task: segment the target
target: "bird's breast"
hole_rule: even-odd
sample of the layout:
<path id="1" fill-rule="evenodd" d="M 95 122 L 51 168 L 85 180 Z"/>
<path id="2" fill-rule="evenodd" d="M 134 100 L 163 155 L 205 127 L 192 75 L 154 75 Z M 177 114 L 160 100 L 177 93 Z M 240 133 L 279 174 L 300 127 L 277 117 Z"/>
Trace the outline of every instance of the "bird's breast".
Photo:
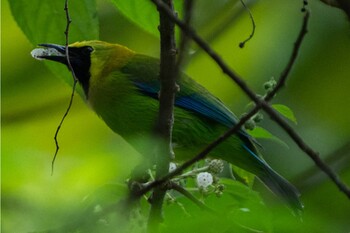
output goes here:
<path id="1" fill-rule="evenodd" d="M 138 135 L 152 132 L 157 114 L 158 105 L 158 101 L 147 97 L 140 93 L 132 83 L 125 77 L 121 74 L 114 74 L 100 79 L 99 83 L 90 86 L 88 101 L 93 110 L 101 117 L 112 130 L 123 137 L 127 137 L 131 135 Z"/>

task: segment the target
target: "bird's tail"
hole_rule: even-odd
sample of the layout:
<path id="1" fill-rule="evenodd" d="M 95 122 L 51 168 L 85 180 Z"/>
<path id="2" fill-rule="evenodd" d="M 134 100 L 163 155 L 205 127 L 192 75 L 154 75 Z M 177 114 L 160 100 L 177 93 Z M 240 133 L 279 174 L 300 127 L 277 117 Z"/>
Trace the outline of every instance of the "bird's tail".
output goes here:
<path id="1" fill-rule="evenodd" d="M 289 207 L 293 209 L 294 213 L 298 215 L 300 214 L 303 208 L 303 205 L 299 198 L 300 194 L 296 188 L 289 182 L 273 170 L 268 166 L 264 169 L 265 171 L 257 177 L 274 193 L 281 198 L 287 203 Z"/>

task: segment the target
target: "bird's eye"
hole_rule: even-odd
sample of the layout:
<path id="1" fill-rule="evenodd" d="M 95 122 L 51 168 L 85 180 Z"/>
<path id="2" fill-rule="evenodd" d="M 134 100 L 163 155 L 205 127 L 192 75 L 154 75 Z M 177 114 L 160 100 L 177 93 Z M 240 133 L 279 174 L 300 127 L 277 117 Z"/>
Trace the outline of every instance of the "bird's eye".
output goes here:
<path id="1" fill-rule="evenodd" d="M 87 47 L 84 47 L 82 51 L 84 55 L 90 55 L 90 54 L 93 50 L 94 49 L 90 46 L 85 46 Z"/>

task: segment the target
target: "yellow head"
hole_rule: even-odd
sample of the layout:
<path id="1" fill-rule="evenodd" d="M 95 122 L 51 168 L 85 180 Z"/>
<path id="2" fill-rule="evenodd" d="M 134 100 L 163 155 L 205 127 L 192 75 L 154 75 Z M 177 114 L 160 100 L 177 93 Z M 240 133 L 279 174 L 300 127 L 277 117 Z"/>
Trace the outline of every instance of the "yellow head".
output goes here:
<path id="1" fill-rule="evenodd" d="M 96 40 L 89 41 L 76 42 L 69 45 L 69 59 L 76 76 L 83 88 L 87 97 L 89 90 L 89 86 L 94 84 L 102 78 L 106 76 L 111 72 L 117 70 L 126 64 L 135 53 L 126 47 L 118 44 L 113 44 Z M 56 61 L 67 65 L 66 51 L 65 46 L 50 44 L 41 44 L 39 45 L 45 48 L 38 48 L 32 52 L 33 57 L 40 59 L 44 59 Z"/>

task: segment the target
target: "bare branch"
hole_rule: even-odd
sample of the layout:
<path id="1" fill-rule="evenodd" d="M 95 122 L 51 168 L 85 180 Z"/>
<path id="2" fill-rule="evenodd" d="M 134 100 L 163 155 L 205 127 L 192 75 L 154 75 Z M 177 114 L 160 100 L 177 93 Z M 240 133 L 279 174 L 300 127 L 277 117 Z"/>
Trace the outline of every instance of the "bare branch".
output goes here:
<path id="1" fill-rule="evenodd" d="M 197 155 L 191 159 L 187 161 L 177 168 L 177 169 L 161 178 L 157 179 L 144 188 L 140 189 L 136 195 L 141 196 L 148 192 L 154 188 L 166 182 L 177 175 L 181 174 L 183 171 L 195 163 L 204 158 L 211 151 L 217 146 L 228 138 L 232 135 L 238 132 L 247 120 L 248 120 L 258 112 L 259 108 L 260 107 L 255 107 L 253 110 L 241 118 L 234 127 L 229 130 L 205 148 Z"/>
<path id="2" fill-rule="evenodd" d="M 271 118 L 272 119 L 281 127 L 285 130 L 285 131 L 293 140 L 299 147 L 300 149 L 306 153 L 323 172 L 328 175 L 328 176 L 336 185 L 339 189 L 341 191 L 350 199 L 350 190 L 348 186 L 344 183 L 342 182 L 340 178 L 327 164 L 323 162 L 319 155 L 319 153 L 314 151 L 293 129 L 285 120 L 281 118 L 275 110 L 270 107 L 266 103 L 262 103 L 262 107 L 263 107 L 265 112 L 269 114 Z"/>
<path id="3" fill-rule="evenodd" d="M 335 170 L 339 172 L 343 171 L 346 167 L 347 168 L 350 161 L 350 141 L 349 141 L 325 157 L 324 161 Z M 294 182 L 293 183 L 297 185 L 298 188 L 303 189 L 310 189 L 311 186 L 314 186 L 318 184 L 326 178 L 328 178 L 315 166 L 311 166 L 310 168 L 306 170 L 301 173 L 297 174 L 297 176 L 293 178 Z"/>
<path id="4" fill-rule="evenodd" d="M 67 22 L 65 32 L 64 31 L 65 37 L 65 53 L 68 65 L 68 67 L 72 74 L 74 81 L 76 81 L 78 80 L 76 76 L 73 68 L 70 61 L 69 54 L 69 33 L 70 25 L 72 21 L 69 14 L 68 1 L 69 0 L 65 0 L 65 5 L 64 9 L 66 13 L 66 20 Z"/>
<path id="5" fill-rule="evenodd" d="M 190 200 L 200 208 L 203 210 L 205 210 L 212 213 L 215 213 L 215 211 L 210 208 L 204 204 L 204 203 L 200 201 L 194 196 L 189 192 L 181 186 L 173 182 L 170 182 L 168 188 L 171 189 L 175 190 L 183 195 Z"/>
<path id="6" fill-rule="evenodd" d="M 276 87 L 265 97 L 265 101 L 270 101 L 276 94 L 285 84 L 288 77 L 297 58 L 304 38 L 308 31 L 307 28 L 309 20 L 310 14 L 307 10 L 304 17 L 302 26 L 297 39 L 294 44 L 294 47 L 288 63 L 287 65 L 281 74 L 277 83 Z"/>
<path id="7" fill-rule="evenodd" d="M 291 127 L 280 116 L 265 100 L 260 100 L 255 94 L 238 75 L 233 72 L 220 57 L 216 52 L 212 50 L 210 46 L 196 33 L 194 29 L 186 25 L 171 12 L 168 7 L 158 0 L 151 0 L 157 5 L 159 9 L 165 12 L 171 20 L 172 20 L 191 38 L 217 63 L 224 73 L 228 75 L 255 103 L 256 107 L 249 113 L 251 113 L 256 109 L 263 108 L 266 113 L 281 127 L 283 128 L 299 147 L 302 150 L 309 156 L 320 169 L 328 175 L 333 182 L 337 185 L 340 190 L 350 198 L 350 190 L 331 169 L 330 167 L 325 164 L 319 156 L 317 152 L 313 151 Z M 305 29 L 309 18 L 309 12 L 306 10 L 302 31 Z M 286 75 L 283 79 L 279 87 L 283 85 L 288 74 L 292 66 L 288 65 L 286 69 Z M 293 64 L 298 51 L 296 51 L 291 60 Z M 241 127 L 242 118 L 238 123 L 239 127 Z M 204 157 L 201 152 L 198 156 L 200 158 Z M 178 174 L 176 169 L 172 174 Z M 168 174 L 167 179 L 173 177 Z M 302 32 L 301 40 L 304 37 Z M 239 131 L 236 128 L 234 132 Z M 183 164 L 188 166 L 187 162 Z M 160 180 L 163 182 L 157 182 L 164 183 L 163 179 Z M 300 49 L 297 45 L 296 49 Z M 188 162 L 190 163 L 193 159 Z"/>
<path id="8" fill-rule="evenodd" d="M 248 38 L 243 41 L 239 43 L 239 47 L 242 48 L 244 48 L 245 44 L 252 39 L 255 33 L 256 26 L 254 18 L 252 13 L 248 7 L 245 3 L 244 0 L 240 0 L 241 2 L 241 3 L 248 13 L 252 23 L 252 31 Z"/>
<path id="9" fill-rule="evenodd" d="M 185 33 L 181 31 L 180 44 L 179 42 L 178 56 L 176 64 L 176 76 L 178 77 L 183 63 L 186 56 L 189 39 Z M 193 0 L 185 0 L 183 5 L 184 11 L 184 23 L 188 25 L 190 25 L 191 20 L 192 16 L 193 6 Z"/>
<path id="10" fill-rule="evenodd" d="M 66 0 L 64 9 L 66 13 L 66 18 L 67 22 L 65 32 L 64 31 L 66 41 L 65 44 L 65 54 L 67 61 L 68 67 L 73 77 L 73 82 L 72 91 L 69 103 L 67 108 L 56 130 L 54 137 L 54 139 L 56 147 L 55 153 L 52 160 L 51 169 L 51 175 L 53 175 L 54 170 L 54 166 L 59 149 L 58 136 L 58 134 L 64 121 L 68 114 L 71 108 L 73 101 L 76 87 L 78 79 L 77 79 L 69 58 L 69 46 L 68 48 L 69 42 L 69 28 L 72 21 L 69 14 L 68 1 L 69 0 Z"/>
<path id="11" fill-rule="evenodd" d="M 174 156 L 172 149 L 172 130 L 174 118 L 173 113 L 175 98 L 175 94 L 177 90 L 176 85 L 176 55 L 175 32 L 175 24 L 165 15 L 163 11 L 159 11 L 160 21 L 159 29 L 161 41 L 160 70 L 159 76 L 160 80 L 159 106 L 158 119 L 156 127 L 156 133 L 160 140 L 158 147 L 156 163 L 156 179 L 162 177 L 168 173 L 169 169 L 169 162 Z M 162 221 L 162 210 L 163 202 L 166 191 L 162 186 L 157 186 L 152 195 L 151 207 L 148 224 L 152 232 L 157 231 L 158 227 L 158 223 Z M 172 0 L 163 0 L 164 4 L 173 12 L 173 4 Z"/>
<path id="12" fill-rule="evenodd" d="M 170 19 L 175 22 L 188 37 L 191 38 L 216 62 L 225 74 L 226 74 L 237 83 L 237 84 L 248 96 L 251 99 L 258 104 L 260 100 L 253 91 L 249 89 L 247 85 L 237 74 L 232 71 L 215 51 L 201 38 L 193 28 L 187 25 L 182 21 L 176 17 L 172 11 L 162 2 L 159 0 L 152 0 L 158 7 L 162 11 L 167 14 Z"/>

